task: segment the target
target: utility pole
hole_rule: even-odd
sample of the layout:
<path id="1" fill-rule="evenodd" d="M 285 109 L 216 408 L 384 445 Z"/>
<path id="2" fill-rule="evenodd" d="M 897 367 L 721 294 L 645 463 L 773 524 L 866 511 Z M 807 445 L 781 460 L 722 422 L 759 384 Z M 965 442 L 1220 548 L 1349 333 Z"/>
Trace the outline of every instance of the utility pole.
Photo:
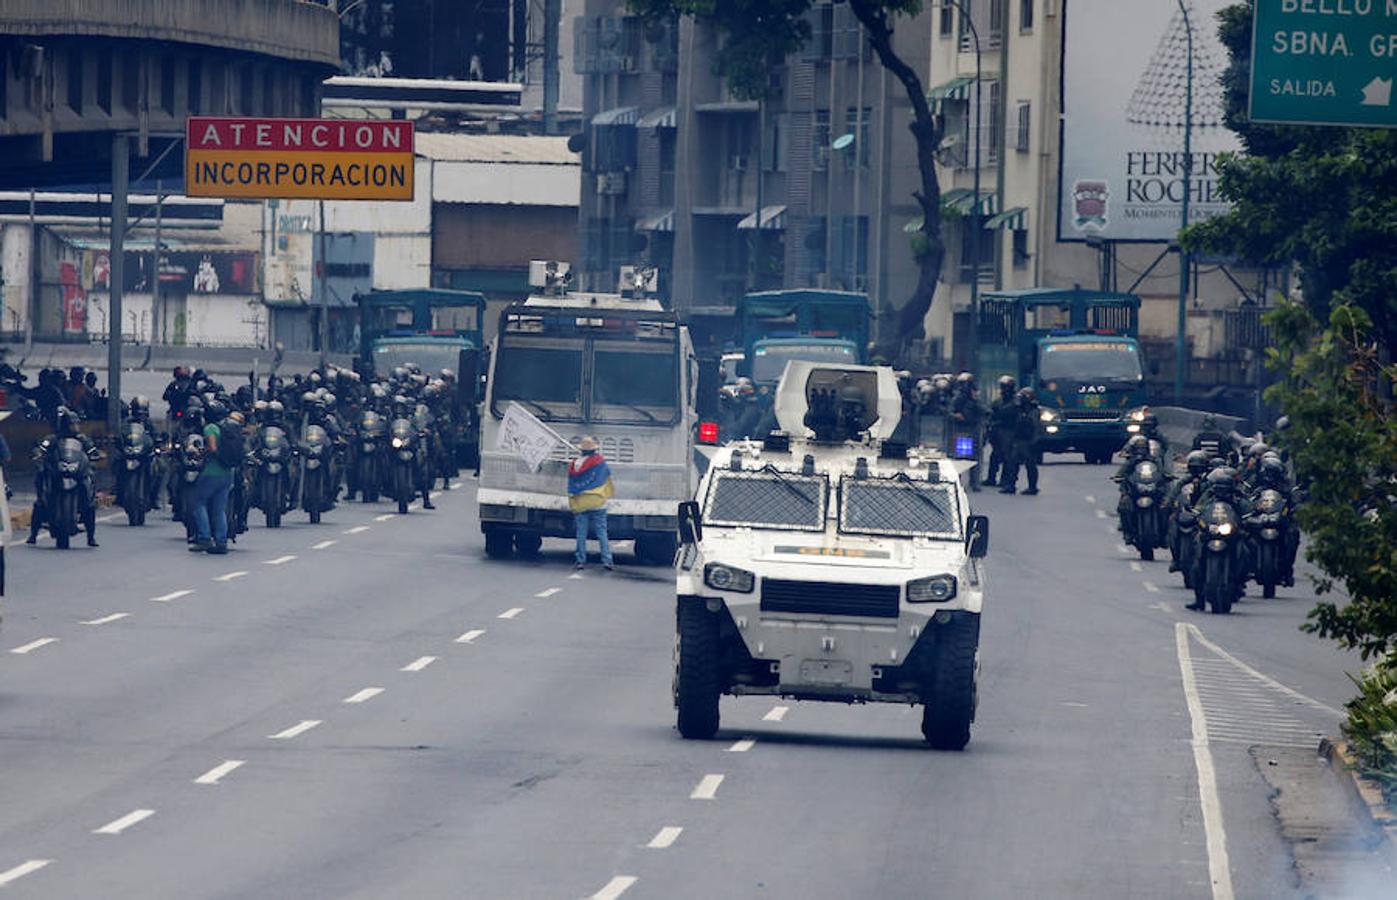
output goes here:
<path id="1" fill-rule="evenodd" d="M 1191 146 L 1194 61 L 1193 32 L 1188 10 L 1185 0 L 1177 0 L 1185 24 L 1187 51 L 1183 147 L 1183 194 L 1182 198 L 1180 234 L 1188 224 L 1190 204 L 1192 159 Z M 1187 300 L 1189 287 L 1190 263 L 1189 255 L 1179 240 L 1179 274 L 1174 391 L 1174 403 L 1181 406 L 1185 385 L 1185 377 L 1188 361 L 1186 333 L 1187 319 Z"/>
<path id="2" fill-rule="evenodd" d="M 558 133 L 557 112 L 560 79 L 559 64 L 559 34 L 561 14 L 561 0 L 544 0 L 543 69 L 543 124 L 545 134 L 553 135 Z"/>
<path id="3" fill-rule="evenodd" d="M 112 181 L 112 212 L 110 228 L 110 264 L 108 334 L 108 389 L 107 422 L 109 436 L 117 435 L 120 425 L 122 356 L 122 293 L 124 286 L 124 243 L 127 224 L 127 208 L 129 180 L 129 136 L 119 133 L 113 136 Z"/>

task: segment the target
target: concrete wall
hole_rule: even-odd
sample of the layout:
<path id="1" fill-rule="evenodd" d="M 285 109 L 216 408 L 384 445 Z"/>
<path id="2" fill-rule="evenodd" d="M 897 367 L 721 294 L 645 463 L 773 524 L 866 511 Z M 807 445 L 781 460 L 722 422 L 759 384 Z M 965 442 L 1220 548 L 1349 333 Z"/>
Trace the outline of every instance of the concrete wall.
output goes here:
<path id="1" fill-rule="evenodd" d="M 477 203 L 567 207 L 577 209 L 580 192 L 580 165 L 563 165 L 523 163 L 437 161 L 431 198 L 440 203 Z"/>
<path id="2" fill-rule="evenodd" d="M 184 296 L 183 306 L 174 298 L 167 298 L 167 311 L 172 320 L 169 327 L 171 337 L 183 332 L 182 346 L 223 347 L 258 347 L 267 345 L 269 312 L 258 297 L 247 295 L 191 295 Z M 151 316 L 152 298 L 149 293 L 123 293 L 123 333 L 128 341 L 149 343 L 151 336 Z M 92 340 L 101 341 L 107 337 L 107 319 L 109 296 L 105 293 L 91 292 L 88 297 L 87 333 Z"/>
<path id="3" fill-rule="evenodd" d="M 31 236 L 28 225 L 0 225 L 0 332 L 23 331 L 28 318 L 32 276 Z"/>
<path id="4" fill-rule="evenodd" d="M 432 265 L 437 268 L 526 268 L 530 260 L 539 259 L 572 261 L 578 258 L 577 214 L 575 207 L 507 206 L 475 204 L 440 204 L 436 205 L 436 225 L 433 236 Z"/>

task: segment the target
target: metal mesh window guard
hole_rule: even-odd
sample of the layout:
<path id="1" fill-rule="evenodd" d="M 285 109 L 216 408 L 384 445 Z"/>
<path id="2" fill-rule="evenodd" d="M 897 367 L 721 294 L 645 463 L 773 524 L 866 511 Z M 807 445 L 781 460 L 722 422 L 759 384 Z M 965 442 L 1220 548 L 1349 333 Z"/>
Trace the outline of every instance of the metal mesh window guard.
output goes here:
<path id="1" fill-rule="evenodd" d="M 957 497 L 952 485 L 896 479 L 876 480 L 854 479 L 846 476 L 841 481 L 840 531 L 884 535 L 929 537 L 952 540 L 960 539 L 960 520 Z"/>
<path id="2" fill-rule="evenodd" d="M 823 531 L 828 491 L 828 480 L 823 476 L 812 477 L 783 473 L 778 476 L 768 472 L 717 472 L 710 485 L 704 511 L 704 523 L 718 526 L 741 526 L 816 531 Z"/>

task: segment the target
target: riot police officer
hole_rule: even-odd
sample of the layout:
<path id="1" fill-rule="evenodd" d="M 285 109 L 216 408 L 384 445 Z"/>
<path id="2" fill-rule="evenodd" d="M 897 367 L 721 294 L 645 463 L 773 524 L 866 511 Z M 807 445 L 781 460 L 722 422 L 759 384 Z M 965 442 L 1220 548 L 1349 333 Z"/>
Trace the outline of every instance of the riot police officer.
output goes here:
<path id="1" fill-rule="evenodd" d="M 1022 466 L 1026 473 L 1027 486 L 1023 493 L 1030 496 L 1038 494 L 1038 449 L 1037 442 L 1040 411 L 1035 392 L 1031 387 L 1022 387 L 1014 394 L 1014 416 L 1010 424 L 1010 451 L 1003 483 L 1000 493 L 1015 494 L 1019 470 Z"/>
<path id="2" fill-rule="evenodd" d="M 999 474 L 1008 472 L 1007 456 L 1012 442 L 1013 423 L 1016 416 L 1015 396 L 1016 392 L 1016 383 L 1014 377 L 1006 374 L 997 379 L 998 395 L 992 403 L 989 412 L 989 423 L 987 439 L 991 446 L 987 476 L 982 483 L 986 486 L 997 486 Z"/>

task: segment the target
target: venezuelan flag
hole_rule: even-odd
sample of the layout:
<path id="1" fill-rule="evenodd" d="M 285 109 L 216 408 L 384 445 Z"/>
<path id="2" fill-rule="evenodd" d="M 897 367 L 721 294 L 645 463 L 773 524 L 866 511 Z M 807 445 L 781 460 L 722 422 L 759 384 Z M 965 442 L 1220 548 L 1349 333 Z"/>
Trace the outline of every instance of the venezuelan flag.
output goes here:
<path id="1" fill-rule="evenodd" d="M 602 508 L 614 493 L 614 488 L 608 464 L 599 452 L 574 459 L 569 465 L 568 478 L 569 506 L 572 512 L 583 512 Z"/>

